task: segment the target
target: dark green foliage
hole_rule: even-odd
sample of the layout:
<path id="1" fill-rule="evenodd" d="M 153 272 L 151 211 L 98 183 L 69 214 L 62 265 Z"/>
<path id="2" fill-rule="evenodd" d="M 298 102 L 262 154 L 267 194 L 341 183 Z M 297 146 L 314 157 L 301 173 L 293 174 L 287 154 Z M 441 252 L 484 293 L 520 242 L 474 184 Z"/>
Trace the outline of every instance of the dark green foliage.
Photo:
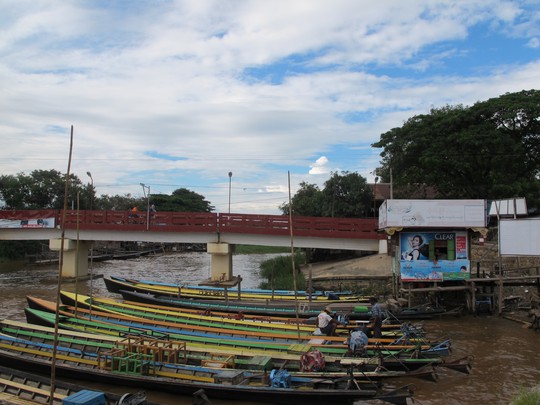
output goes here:
<path id="1" fill-rule="evenodd" d="M 65 186 L 66 176 L 55 170 L 34 170 L 28 175 L 21 173 L 14 175 L 4 175 L 0 176 L 0 196 L 4 203 L 4 209 L 62 209 L 64 205 Z M 88 207 L 89 195 L 90 190 L 86 187 L 82 185 L 81 181 L 74 175 L 70 175 L 70 185 L 68 198 L 69 204 L 76 204 L 78 192 L 81 208 L 85 209 Z"/>
<path id="2" fill-rule="evenodd" d="M 159 211 L 190 212 L 211 212 L 214 208 L 205 198 L 205 197 L 199 194 L 185 188 L 181 188 L 174 191 L 171 196 L 160 194 L 151 195 L 150 202 L 154 204 Z"/>
<path id="3" fill-rule="evenodd" d="M 540 91 L 530 90 L 505 95 L 466 107 L 461 105 L 432 109 L 429 114 L 415 116 L 406 121 L 402 127 L 395 128 L 381 135 L 380 141 L 371 146 L 383 149 L 381 165 L 377 172 L 385 182 L 389 182 L 391 169 L 397 198 L 422 198 L 418 193 L 421 188 L 431 187 L 440 198 L 473 199 L 498 199 L 518 197 L 527 197 L 527 202 L 537 206 L 540 199 Z"/>
<path id="4" fill-rule="evenodd" d="M 103 195 L 95 199 L 94 203 L 93 208 L 97 210 L 129 210 L 136 206 L 142 211 L 146 210 L 147 204 L 147 200 L 144 198 L 136 198 L 131 196 L 131 194 L 127 194 L 123 196 L 117 195 L 113 196 Z"/>
<path id="5" fill-rule="evenodd" d="M 260 277 L 269 280 L 260 284 L 258 288 L 267 289 L 279 289 L 294 290 L 294 282 L 291 255 L 284 255 L 265 261 L 261 265 Z M 295 253 L 295 258 L 296 286 L 298 291 L 302 291 L 306 289 L 306 281 L 303 274 L 299 271 L 301 264 L 304 260 L 302 253 Z"/>
<path id="6" fill-rule="evenodd" d="M 332 173 L 330 179 L 326 181 L 324 189 L 320 190 L 316 185 L 303 182 L 300 184 L 300 188 L 291 200 L 293 211 L 293 215 L 321 217 L 341 217 L 358 218 L 372 216 L 373 194 L 371 188 L 367 183 L 365 178 L 356 173 L 352 173 L 345 171 L 340 174 L 336 173 Z M 283 204 L 280 208 L 285 215 L 289 214 L 289 204 Z"/>
<path id="7" fill-rule="evenodd" d="M 41 253 L 43 244 L 48 244 L 48 241 L 10 241 L 4 240 L 0 242 L 0 258 L 8 259 L 12 260 L 25 258 L 24 257 L 29 254 L 36 254 Z"/>
<path id="8" fill-rule="evenodd" d="M 2 209 L 22 210 L 27 209 L 62 209 L 64 205 L 66 175 L 54 170 L 34 170 L 28 175 L 21 173 L 14 175 L 0 175 L 0 199 L 3 203 Z M 68 199 L 68 209 L 78 209 L 86 210 L 91 208 L 95 210 L 129 210 L 135 206 L 144 212 L 147 208 L 148 202 L 147 198 L 136 198 L 128 194 L 123 196 L 117 195 L 112 196 L 104 195 L 96 198 L 94 189 L 91 184 L 83 185 L 80 179 L 72 173 L 69 178 Z M 214 209 L 203 196 L 182 187 L 176 190 L 170 195 L 155 194 L 150 196 L 150 204 L 154 204 L 161 211 L 194 212 L 210 212 Z"/>
<path id="9" fill-rule="evenodd" d="M 290 248 L 286 247 L 274 246 L 276 247 L 268 246 L 246 245 L 235 245 L 234 252 L 236 254 L 268 254 L 285 253 L 290 252 Z"/>

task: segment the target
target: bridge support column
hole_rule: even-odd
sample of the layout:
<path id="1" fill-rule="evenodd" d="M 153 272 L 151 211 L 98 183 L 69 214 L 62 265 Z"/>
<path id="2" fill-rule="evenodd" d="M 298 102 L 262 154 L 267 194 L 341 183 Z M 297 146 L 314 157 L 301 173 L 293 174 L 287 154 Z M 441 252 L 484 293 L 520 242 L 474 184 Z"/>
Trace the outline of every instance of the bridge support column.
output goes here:
<path id="1" fill-rule="evenodd" d="M 64 253 L 61 274 L 61 278 L 69 278 L 82 277 L 88 275 L 88 252 L 92 242 L 86 241 L 79 241 L 77 248 L 77 241 L 69 239 L 64 239 Z M 53 239 L 49 241 L 49 249 L 56 251 L 60 251 L 62 246 L 61 239 Z"/>
<path id="2" fill-rule="evenodd" d="M 211 280 L 228 281 L 232 280 L 233 276 L 233 267 L 232 258 L 235 246 L 227 243 L 207 243 L 207 251 L 211 256 Z"/>

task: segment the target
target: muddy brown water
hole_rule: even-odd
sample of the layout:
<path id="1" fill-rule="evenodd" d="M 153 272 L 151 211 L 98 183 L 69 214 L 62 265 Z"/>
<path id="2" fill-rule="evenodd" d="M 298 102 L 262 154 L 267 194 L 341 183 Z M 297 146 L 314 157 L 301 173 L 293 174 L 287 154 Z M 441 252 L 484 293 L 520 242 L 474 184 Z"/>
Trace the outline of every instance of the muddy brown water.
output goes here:
<path id="1" fill-rule="evenodd" d="M 410 378 L 390 381 L 384 384 L 390 388 L 412 383 L 415 388 L 415 403 L 426 405 L 437 404 L 464 405 L 483 404 L 508 404 L 513 396 L 521 389 L 540 385 L 540 333 L 524 328 L 521 324 L 494 316 L 461 316 L 421 321 L 431 338 L 449 337 L 452 342 L 452 358 L 472 356 L 472 372 L 468 375 L 447 369 L 439 369 L 437 382 Z M 107 291 L 101 278 L 113 275 L 136 278 L 142 278 L 182 284 L 196 283 L 210 276 L 210 257 L 205 253 L 177 253 L 122 261 L 110 261 L 94 263 L 92 267 L 93 278 L 86 281 L 63 283 L 62 289 L 84 293 L 119 298 Z M 17 266 L 11 267 L 0 263 L 0 289 L 1 317 L 24 321 L 25 296 L 30 295 L 50 299 L 56 297 L 58 266 Z M 244 288 L 256 288 L 259 282 L 259 263 L 274 255 L 236 255 L 233 260 L 234 274 L 242 274 Z M 153 392 L 147 392 L 149 399 L 162 404 L 192 404 L 192 398 Z M 95 388 L 118 392 L 128 392 L 125 388 L 94 384 Z M 212 404 L 231 405 L 238 401 L 223 401 L 211 398 Z M 363 403 L 376 404 L 380 401 L 368 401 Z M 259 403 L 241 402 L 246 405 Z"/>

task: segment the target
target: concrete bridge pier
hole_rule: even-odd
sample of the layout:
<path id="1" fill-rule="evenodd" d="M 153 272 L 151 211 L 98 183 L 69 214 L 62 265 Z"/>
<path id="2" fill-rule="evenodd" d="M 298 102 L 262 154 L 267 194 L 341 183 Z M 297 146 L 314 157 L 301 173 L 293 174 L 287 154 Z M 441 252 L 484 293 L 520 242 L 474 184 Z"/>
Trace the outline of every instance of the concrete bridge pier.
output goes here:
<path id="1" fill-rule="evenodd" d="M 88 275 L 88 253 L 92 243 L 89 241 L 77 241 L 69 239 L 64 239 L 64 250 L 62 267 L 61 272 L 61 278 L 68 278 L 83 277 Z M 49 242 L 49 248 L 54 251 L 61 251 L 62 244 L 60 239 L 51 239 Z"/>
<path id="2" fill-rule="evenodd" d="M 209 279 L 219 281 L 229 281 L 233 279 L 233 265 L 232 258 L 234 251 L 234 245 L 227 243 L 207 243 L 207 253 L 211 254 L 211 275 Z"/>

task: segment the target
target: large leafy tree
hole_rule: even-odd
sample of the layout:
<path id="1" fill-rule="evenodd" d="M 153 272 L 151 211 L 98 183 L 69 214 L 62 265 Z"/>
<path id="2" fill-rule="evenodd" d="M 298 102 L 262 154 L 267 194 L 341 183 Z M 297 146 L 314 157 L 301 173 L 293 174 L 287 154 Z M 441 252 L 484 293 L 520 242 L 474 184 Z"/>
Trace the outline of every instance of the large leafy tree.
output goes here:
<path id="1" fill-rule="evenodd" d="M 333 173 L 329 180 L 325 181 L 325 186 L 322 192 L 324 196 L 325 206 L 324 216 L 347 217 L 366 217 L 372 215 L 372 211 L 373 193 L 371 187 L 367 184 L 366 179 L 357 173 L 344 171 L 341 174 Z"/>
<path id="2" fill-rule="evenodd" d="M 0 195 L 5 209 L 44 209 L 48 208 L 59 209 L 63 208 L 64 204 L 65 184 L 65 175 L 55 170 L 34 170 L 28 176 L 24 173 L 20 173 L 16 175 L 4 175 L 0 176 Z M 79 195 L 79 202 L 82 208 L 86 208 L 90 191 L 88 187 L 83 186 L 77 176 L 70 174 L 70 185 L 68 199 L 70 205 L 75 205 L 77 200 L 77 195 Z"/>
<path id="3" fill-rule="evenodd" d="M 291 199 L 291 203 L 293 207 L 293 214 L 300 216 L 323 216 L 323 194 L 317 185 L 301 181 L 299 189 Z M 289 213 L 289 204 L 287 203 L 280 206 L 281 211 L 287 216 Z"/>
<path id="4" fill-rule="evenodd" d="M 366 217 L 372 215 L 372 208 L 373 196 L 372 191 L 365 179 L 357 173 L 346 172 L 336 173 L 332 173 L 331 177 L 326 181 L 322 190 L 315 185 L 304 182 L 300 183 L 300 188 L 291 199 L 294 215 L 309 216 L 334 217 Z M 285 215 L 289 213 L 289 204 L 283 204 L 280 208 Z"/>
<path id="5" fill-rule="evenodd" d="M 155 204 L 156 208 L 160 211 L 192 212 L 211 212 L 214 208 L 205 198 L 204 196 L 185 188 L 181 188 L 174 191 L 170 196 L 162 194 L 151 195 L 150 199 L 150 203 Z"/>
<path id="6" fill-rule="evenodd" d="M 28 175 L 21 173 L 14 175 L 0 175 L 0 209 L 62 209 L 64 205 L 65 183 L 65 175 L 55 170 L 34 170 Z M 70 178 L 70 186 L 68 192 L 68 208 L 89 209 L 91 204 L 94 210 L 129 210 L 135 205 L 144 210 L 149 202 L 146 198 L 134 197 L 130 194 L 109 196 L 105 195 L 94 197 L 94 191 L 91 185 L 83 185 L 80 179 L 71 173 Z M 183 188 L 175 190 L 171 195 L 154 194 L 150 196 L 150 203 L 156 205 L 160 211 L 211 212 L 213 208 L 205 197 L 192 191 Z"/>
<path id="7" fill-rule="evenodd" d="M 466 107 L 461 105 L 432 109 L 429 114 L 415 116 L 406 121 L 402 127 L 395 128 L 381 135 L 380 140 L 371 146 L 378 148 L 383 148 L 381 166 L 377 171 L 384 181 L 389 182 L 391 170 L 397 196 L 403 198 L 415 196 L 420 188 L 432 187 L 440 198 L 470 198 L 493 199 L 523 197 L 537 206 L 540 193 L 540 91 L 531 90 L 511 93 Z"/>

